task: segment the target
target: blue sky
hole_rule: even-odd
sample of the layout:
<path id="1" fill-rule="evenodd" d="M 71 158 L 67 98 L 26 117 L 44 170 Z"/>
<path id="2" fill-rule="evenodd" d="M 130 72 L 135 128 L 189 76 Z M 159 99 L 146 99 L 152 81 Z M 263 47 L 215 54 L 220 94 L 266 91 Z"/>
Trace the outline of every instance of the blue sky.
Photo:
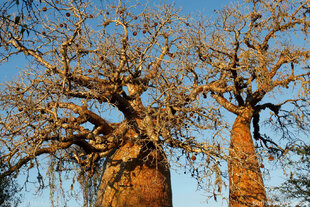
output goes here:
<path id="1" fill-rule="evenodd" d="M 172 177 L 173 197 L 174 207 L 192 207 L 211 206 L 209 207 L 227 206 L 227 203 L 215 203 L 211 199 L 209 203 L 204 203 L 208 197 L 205 196 L 203 191 L 196 191 L 197 188 L 196 181 L 189 176 L 191 175 L 184 175 L 182 171 L 178 172 L 172 171 Z M 176 7 L 182 7 L 185 13 L 190 13 L 194 14 L 198 12 L 202 12 L 206 15 L 213 15 L 213 10 L 218 9 L 223 6 L 227 4 L 232 1 L 226 0 L 216 0 L 218 1 L 210 0 L 175 0 Z M 21 57 L 15 57 L 14 60 L 0 66 L 0 82 L 12 79 L 17 73 L 17 68 L 22 68 L 25 64 L 25 60 Z M 40 206 L 42 207 L 49 206 L 48 202 L 49 198 L 48 192 L 38 197 L 34 196 L 31 192 L 25 194 L 24 199 L 24 204 L 20 206 L 23 207 L 30 203 L 30 207 Z M 279 175 L 277 175 L 277 179 L 273 180 L 272 184 L 273 183 L 279 183 L 281 179 Z M 78 207 L 73 204 L 72 204 L 71 207 Z M 164 2 L 170 2 L 169 0 Z"/>

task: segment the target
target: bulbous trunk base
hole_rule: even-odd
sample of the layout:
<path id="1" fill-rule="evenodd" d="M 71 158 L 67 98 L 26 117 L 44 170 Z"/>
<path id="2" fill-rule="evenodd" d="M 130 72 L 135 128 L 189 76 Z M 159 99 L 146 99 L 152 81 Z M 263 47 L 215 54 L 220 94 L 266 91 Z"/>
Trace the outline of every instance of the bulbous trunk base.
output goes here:
<path id="1" fill-rule="evenodd" d="M 164 152 L 160 149 L 155 150 L 155 147 L 151 143 L 142 145 L 130 143 L 128 143 L 116 150 L 115 150 L 111 156 L 107 158 L 101 183 L 99 187 L 96 205 L 96 207 L 165 207 L 172 207 L 172 195 L 170 179 L 170 173 L 167 161 Z"/>

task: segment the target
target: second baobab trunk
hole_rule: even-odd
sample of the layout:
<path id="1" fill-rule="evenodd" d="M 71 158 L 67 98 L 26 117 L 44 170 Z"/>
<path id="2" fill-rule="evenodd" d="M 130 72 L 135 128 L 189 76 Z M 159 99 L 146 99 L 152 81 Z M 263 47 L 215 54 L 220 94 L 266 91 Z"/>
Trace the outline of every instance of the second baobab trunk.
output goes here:
<path id="1" fill-rule="evenodd" d="M 170 173 L 166 157 L 162 149 L 158 149 L 151 143 L 146 143 L 134 144 L 129 142 L 115 151 L 107 158 L 104 171 L 98 193 L 96 207 L 150 207 L 172 207 L 172 196 L 170 178 Z"/>
<path id="2" fill-rule="evenodd" d="M 229 200 L 229 206 L 232 207 L 264 206 L 266 205 L 266 198 L 265 189 L 260 169 L 260 165 L 257 158 L 253 141 L 251 135 L 250 128 L 250 124 L 252 116 L 252 110 L 244 110 L 243 113 L 239 114 L 236 119 L 232 130 L 230 151 L 229 170 L 229 181 L 230 185 Z"/>

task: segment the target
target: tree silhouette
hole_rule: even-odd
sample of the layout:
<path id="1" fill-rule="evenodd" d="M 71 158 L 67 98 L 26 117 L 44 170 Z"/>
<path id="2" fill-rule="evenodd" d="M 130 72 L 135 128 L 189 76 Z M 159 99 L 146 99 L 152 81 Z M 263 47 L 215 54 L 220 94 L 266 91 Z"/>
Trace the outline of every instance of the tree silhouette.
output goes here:
<path id="1" fill-rule="evenodd" d="M 3 207 L 17 207 L 20 202 L 20 198 L 18 194 L 18 186 L 14 178 L 10 177 L 0 178 L 0 206 Z M 2 159 L 1 161 L 0 159 L 0 173 L 4 172 L 6 170 L 6 166 Z"/>
<path id="2" fill-rule="evenodd" d="M 283 183 L 275 188 L 274 195 L 274 200 L 279 203 L 283 206 L 289 206 L 292 202 L 296 206 L 304 206 L 310 203 L 309 194 L 310 185 L 309 176 L 309 161 L 310 149 L 309 145 L 305 144 L 306 143 L 298 144 L 296 143 L 292 151 L 294 155 L 290 161 L 286 164 L 287 177 Z"/>

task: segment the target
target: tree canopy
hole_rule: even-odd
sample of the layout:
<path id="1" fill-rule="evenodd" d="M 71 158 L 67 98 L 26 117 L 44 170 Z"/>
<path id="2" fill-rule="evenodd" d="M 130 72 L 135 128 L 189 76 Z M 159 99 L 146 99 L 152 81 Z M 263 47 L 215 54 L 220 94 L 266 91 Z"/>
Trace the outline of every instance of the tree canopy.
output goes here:
<path id="1" fill-rule="evenodd" d="M 1 43 L 1 62 L 5 62 L 17 54 L 22 54 L 30 61 L 18 79 L 3 84 L 0 94 L 2 109 L 0 124 L 0 144 L 5 154 L 1 156 L 8 164 L 8 169 L 2 176 L 13 175 L 41 164 L 36 159 L 42 155 L 48 155 L 51 164 L 48 170 L 50 176 L 56 172 L 69 171 L 75 172 L 77 178 L 85 183 L 99 179 L 102 169 L 102 162 L 115 159 L 128 160 L 122 149 L 133 147 L 148 153 L 143 155 L 159 161 L 169 169 L 169 163 L 184 167 L 200 182 L 206 182 L 215 199 L 221 192 L 227 172 L 222 162 L 228 162 L 228 171 L 231 206 L 248 206 L 257 201 L 261 207 L 267 199 L 260 170 L 263 160 L 286 155 L 296 140 L 300 130 L 306 134 L 309 129 L 309 61 L 310 53 L 308 36 L 309 20 L 309 3 L 301 0 L 291 1 L 286 0 L 270 1 L 246 0 L 214 11 L 215 16 L 211 18 L 185 16 L 172 5 L 161 5 L 157 7 L 143 6 L 140 2 L 120 1 L 114 4 L 94 4 L 90 1 L 66 1 L 42 0 L 37 9 L 24 15 L 12 15 L 8 9 L 2 9 L 0 37 Z M 270 132 L 263 134 L 261 129 L 265 126 L 273 128 L 277 133 Z M 43 184 L 43 180 L 38 170 L 38 181 Z M 115 170 L 107 170 L 110 177 Z"/>

